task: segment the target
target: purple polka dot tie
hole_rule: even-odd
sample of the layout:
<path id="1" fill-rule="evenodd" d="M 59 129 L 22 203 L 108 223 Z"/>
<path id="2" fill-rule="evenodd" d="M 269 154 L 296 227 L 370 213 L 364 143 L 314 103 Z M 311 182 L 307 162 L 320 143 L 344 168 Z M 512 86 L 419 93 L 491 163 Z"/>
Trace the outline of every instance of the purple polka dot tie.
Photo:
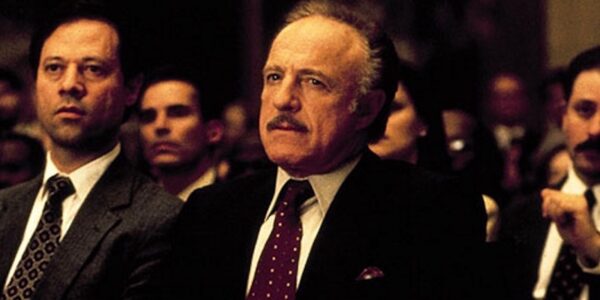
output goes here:
<path id="1" fill-rule="evenodd" d="M 578 264 L 575 252 L 570 245 L 563 243 L 557 260 L 553 270 L 550 283 L 547 288 L 545 300 L 562 300 L 579 299 L 582 290 L 586 280 L 586 276 Z M 590 210 L 592 209 L 596 202 L 593 192 L 591 190 L 587 190 L 584 194 Z"/>
<path id="2" fill-rule="evenodd" d="M 48 263 L 58 247 L 61 231 L 62 214 L 61 207 L 62 202 L 65 198 L 74 193 L 74 188 L 69 178 L 56 175 L 49 179 L 46 185 L 49 197 L 45 204 L 41 218 L 9 283 L 4 290 L 2 297 L 0 299 L 8 299 L 12 300 L 25 299 L 31 299 L 34 294 L 37 285 L 47 267 Z"/>
<path id="3" fill-rule="evenodd" d="M 269 299 L 284 300 L 291 300 L 295 299 L 298 263 L 302 233 L 302 229 L 299 214 L 299 208 L 302 203 L 314 195 L 311 187 L 308 181 L 288 180 L 278 198 L 275 215 L 274 227 L 266 243 L 258 262 L 254 278 L 247 300 Z"/>

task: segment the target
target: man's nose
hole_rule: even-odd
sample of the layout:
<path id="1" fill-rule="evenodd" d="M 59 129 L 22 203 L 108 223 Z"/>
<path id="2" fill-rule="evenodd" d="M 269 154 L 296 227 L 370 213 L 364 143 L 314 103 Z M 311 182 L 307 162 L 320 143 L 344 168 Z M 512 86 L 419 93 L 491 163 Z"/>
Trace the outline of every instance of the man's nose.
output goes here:
<path id="1" fill-rule="evenodd" d="M 600 137 L 600 111 L 597 111 L 590 121 L 590 125 L 588 131 L 590 136 L 599 137 Z"/>
<path id="2" fill-rule="evenodd" d="M 78 100 L 82 98 L 85 94 L 85 86 L 81 75 L 76 65 L 69 65 L 65 71 L 62 78 L 61 84 L 61 88 L 60 93 L 62 94 L 69 95 Z"/>
<path id="3" fill-rule="evenodd" d="M 156 117 L 156 119 L 154 123 L 155 128 L 155 132 L 157 136 L 160 136 L 168 134 L 170 132 L 169 119 L 166 115 L 165 113 L 158 113 Z"/>
<path id="4" fill-rule="evenodd" d="M 295 112 L 301 108 L 300 95 L 300 91 L 298 86 L 295 81 L 290 79 L 282 81 L 278 88 L 274 96 L 273 104 L 278 110 L 285 111 L 290 111 Z"/>

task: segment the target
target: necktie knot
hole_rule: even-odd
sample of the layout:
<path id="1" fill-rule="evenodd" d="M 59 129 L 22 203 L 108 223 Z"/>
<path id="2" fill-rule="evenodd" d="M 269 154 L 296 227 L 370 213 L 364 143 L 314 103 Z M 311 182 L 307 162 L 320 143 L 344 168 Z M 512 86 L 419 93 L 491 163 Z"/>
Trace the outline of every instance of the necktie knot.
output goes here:
<path id="1" fill-rule="evenodd" d="M 72 183 L 68 177 L 57 175 L 52 176 L 47 182 L 46 185 L 49 195 L 49 200 L 51 205 L 55 207 L 62 203 L 63 200 L 75 192 L 75 190 Z"/>
<path id="2" fill-rule="evenodd" d="M 281 192 L 280 200 L 278 204 L 278 210 L 286 209 L 288 207 L 293 210 L 297 211 L 304 201 L 305 201 L 315 195 L 310 184 L 308 180 L 298 181 L 300 180 L 289 180 L 284 186 Z"/>

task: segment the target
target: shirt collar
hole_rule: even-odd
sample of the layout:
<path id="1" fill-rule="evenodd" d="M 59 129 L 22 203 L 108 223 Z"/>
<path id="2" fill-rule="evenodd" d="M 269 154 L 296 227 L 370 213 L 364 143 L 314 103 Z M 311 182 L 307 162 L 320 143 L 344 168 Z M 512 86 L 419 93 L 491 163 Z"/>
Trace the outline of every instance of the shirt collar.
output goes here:
<path id="1" fill-rule="evenodd" d="M 117 157 L 121 150 L 121 146 L 119 142 L 112 150 L 90 162 L 82 166 L 70 173 L 66 173 L 60 172 L 54 163 L 51 158 L 50 152 L 47 153 L 46 158 L 46 167 L 44 172 L 43 183 L 44 187 L 49 178 L 57 174 L 68 176 L 72 183 L 75 189 L 75 192 L 81 199 L 85 199 L 87 195 L 108 167 Z"/>
<path id="2" fill-rule="evenodd" d="M 216 180 L 217 176 L 215 167 L 211 167 L 203 174 L 192 183 L 180 192 L 177 196 L 185 202 L 192 192 L 197 189 L 203 187 L 213 184 Z"/>
<path id="3" fill-rule="evenodd" d="M 303 207 L 309 206 L 316 201 L 318 205 L 319 209 L 323 216 L 326 214 L 334 198 L 342 184 L 350 173 L 356 166 L 362 157 L 360 156 L 348 162 L 331 172 L 324 174 L 311 175 L 304 178 L 299 178 L 293 177 L 280 167 L 278 167 L 274 195 L 266 215 L 265 220 L 272 214 L 279 194 L 287 181 L 291 179 L 298 180 L 308 180 L 316 196 L 307 200 L 303 205 Z"/>
<path id="4" fill-rule="evenodd" d="M 569 166 L 568 173 L 565 183 L 560 191 L 570 194 L 578 194 L 580 195 L 585 193 L 588 188 L 582 180 L 578 176 L 575 171 L 573 166 Z M 592 190 L 596 199 L 600 199 L 600 184 L 595 184 L 592 188 Z"/>

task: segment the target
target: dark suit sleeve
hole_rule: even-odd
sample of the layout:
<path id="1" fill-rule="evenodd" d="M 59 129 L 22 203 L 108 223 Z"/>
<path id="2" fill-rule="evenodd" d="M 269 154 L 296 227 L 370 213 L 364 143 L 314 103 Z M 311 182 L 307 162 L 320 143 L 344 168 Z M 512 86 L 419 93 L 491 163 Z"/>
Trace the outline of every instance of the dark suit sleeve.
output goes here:
<path id="1" fill-rule="evenodd" d="M 446 222 L 450 225 L 447 234 L 451 237 L 448 241 L 450 247 L 448 264 L 447 268 L 450 287 L 447 288 L 461 299 L 506 299 L 506 290 L 501 270 L 498 245 L 485 242 L 486 231 L 485 226 L 487 218 L 481 195 L 475 191 L 470 182 L 454 178 L 445 184 L 446 190 L 455 196 L 448 198 L 450 202 L 443 203 L 444 209 L 448 215 Z"/>
<path id="2" fill-rule="evenodd" d="M 433 188 L 433 198 L 439 209 L 440 216 L 434 215 L 428 220 L 434 224 L 436 232 L 431 234 L 437 239 L 431 240 L 433 244 L 429 246 L 428 255 L 433 263 L 430 268 L 441 268 L 443 278 L 442 283 L 443 299 L 492 299 L 486 287 L 490 287 L 493 280 L 486 274 L 483 265 L 490 265 L 486 260 L 485 228 L 486 218 L 482 196 L 473 189 L 468 183 L 456 178 L 446 178 L 437 182 L 437 187 Z"/>
<path id="3" fill-rule="evenodd" d="M 204 268 L 208 265 L 202 260 L 209 259 L 220 259 L 215 257 L 208 258 L 200 255 L 199 251 L 194 250 L 202 246 L 201 238 L 205 230 L 211 228 L 210 226 L 201 222 L 206 219 L 203 215 L 210 210 L 209 205 L 211 196 L 210 189 L 200 189 L 191 194 L 178 217 L 178 219 L 173 228 L 170 237 L 173 247 L 172 251 L 167 257 L 161 269 L 152 281 L 154 286 L 159 286 L 159 292 L 149 298 L 154 299 L 189 299 L 196 298 L 191 295 L 198 292 L 198 287 L 203 284 L 198 279 L 194 270 L 198 268 Z"/>
<path id="4" fill-rule="evenodd" d="M 152 282 L 152 278 L 160 271 L 163 261 L 172 249 L 170 234 L 171 234 L 180 206 L 179 200 L 161 191 L 151 197 L 159 197 L 168 198 L 169 201 L 156 202 L 152 207 L 148 207 L 153 212 L 144 217 L 145 219 L 143 225 L 138 233 L 135 249 L 132 249 L 131 256 L 129 263 L 129 270 L 121 299 L 148 299 L 153 297 L 157 291 L 156 283 Z"/>

